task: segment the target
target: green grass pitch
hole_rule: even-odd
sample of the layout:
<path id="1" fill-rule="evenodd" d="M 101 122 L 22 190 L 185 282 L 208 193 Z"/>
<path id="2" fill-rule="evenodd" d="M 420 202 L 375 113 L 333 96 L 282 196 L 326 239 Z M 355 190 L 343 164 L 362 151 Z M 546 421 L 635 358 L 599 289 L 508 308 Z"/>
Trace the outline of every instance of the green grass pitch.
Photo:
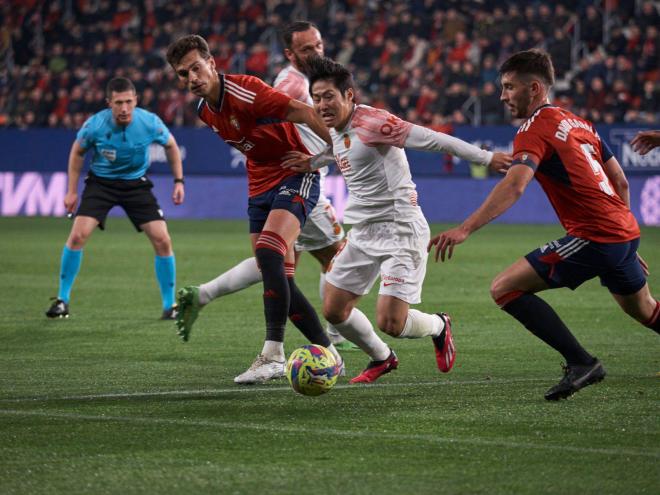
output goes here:
<path id="1" fill-rule="evenodd" d="M 588 350 L 602 359 L 608 372 L 607 380 L 557 404 L 544 401 L 543 392 L 561 377 L 560 356 L 536 339 L 490 301 L 488 287 L 495 274 L 526 252 L 563 234 L 559 226 L 489 225 L 458 248 L 451 263 L 429 264 L 421 309 L 428 312 L 447 311 L 453 316 L 458 354 L 455 369 L 447 376 L 436 371 L 431 341 L 386 339 L 400 356 L 400 368 L 370 386 L 349 386 L 346 377 L 327 395 L 315 398 L 296 395 L 283 380 L 253 387 L 235 387 L 232 378 L 246 368 L 260 350 L 264 334 L 259 286 L 217 301 L 203 310 L 188 344 L 179 341 L 172 323 L 157 320 L 162 311 L 153 269 L 153 252 L 145 237 L 136 235 L 126 218 L 111 218 L 106 232 L 96 232 L 85 250 L 82 268 L 74 289 L 69 320 L 49 321 L 43 315 L 56 291 L 60 252 L 71 224 L 65 219 L 7 218 L 0 219 L 0 428 L 0 494 L 260 493 L 415 494 L 660 493 L 660 342 L 658 335 L 627 318 L 596 280 L 575 291 L 561 290 L 544 293 Z M 205 282 L 250 254 L 245 222 L 171 221 L 170 228 L 176 252 L 179 285 Z M 660 229 L 645 228 L 640 252 L 651 266 L 650 286 L 660 297 Z M 298 271 L 298 283 L 319 309 L 317 263 L 305 254 Z M 344 355 L 350 378 L 368 363 L 360 351 Z M 305 342 L 292 326 L 287 331 L 286 352 Z M 374 322 L 375 291 L 359 305 Z"/>

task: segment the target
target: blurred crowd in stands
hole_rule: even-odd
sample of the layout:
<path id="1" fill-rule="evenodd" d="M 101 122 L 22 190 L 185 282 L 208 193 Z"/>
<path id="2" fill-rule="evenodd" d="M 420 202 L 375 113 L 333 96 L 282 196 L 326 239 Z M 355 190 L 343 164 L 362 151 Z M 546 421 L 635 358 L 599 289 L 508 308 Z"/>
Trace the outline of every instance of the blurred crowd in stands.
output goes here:
<path id="1" fill-rule="evenodd" d="M 441 129 L 460 124 L 502 124 L 510 121 L 500 100 L 496 69 L 505 58 L 519 50 L 542 46 L 552 55 L 558 77 L 554 95 L 556 102 L 595 122 L 657 123 L 660 110 L 660 17 L 655 2 L 634 0 L 512 2 L 483 0 L 434 1 L 342 0 L 190 0 L 186 2 L 107 0 L 4 0 L 0 6 L 0 127 L 24 128 L 43 127 L 79 128 L 87 117 L 105 107 L 104 85 L 110 77 L 123 75 L 133 80 L 139 92 L 139 105 L 159 114 L 169 126 L 199 126 L 193 97 L 179 89 L 174 73 L 163 58 L 168 44 L 183 34 L 199 33 L 209 41 L 219 72 L 254 74 L 270 83 L 286 61 L 278 33 L 283 24 L 305 18 L 317 24 L 324 38 L 327 55 L 352 68 L 360 89 L 360 101 L 390 110 L 414 122 Z"/>

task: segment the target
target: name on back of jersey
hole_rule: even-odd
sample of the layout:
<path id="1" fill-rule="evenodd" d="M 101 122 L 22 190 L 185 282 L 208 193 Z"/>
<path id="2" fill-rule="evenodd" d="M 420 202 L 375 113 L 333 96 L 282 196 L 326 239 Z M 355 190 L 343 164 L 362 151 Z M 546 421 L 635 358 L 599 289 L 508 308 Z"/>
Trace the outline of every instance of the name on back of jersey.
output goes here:
<path id="1" fill-rule="evenodd" d="M 593 134 L 595 133 L 591 125 L 586 122 L 575 119 L 566 118 L 560 121 L 558 125 L 554 136 L 561 141 L 566 142 L 568 138 L 570 132 L 574 129 L 580 128 L 589 131 Z"/>

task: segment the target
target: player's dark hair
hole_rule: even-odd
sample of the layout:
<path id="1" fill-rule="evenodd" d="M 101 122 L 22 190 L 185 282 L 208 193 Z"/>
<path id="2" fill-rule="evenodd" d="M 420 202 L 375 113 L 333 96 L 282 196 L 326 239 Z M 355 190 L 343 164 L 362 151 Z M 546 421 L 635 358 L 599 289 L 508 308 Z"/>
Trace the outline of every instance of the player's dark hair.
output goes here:
<path id="1" fill-rule="evenodd" d="M 136 93 L 136 89 L 132 81 L 127 78 L 121 77 L 115 77 L 108 82 L 106 86 L 106 97 L 109 101 L 112 97 L 112 93 L 115 92 L 117 93 L 129 91 Z"/>
<path id="2" fill-rule="evenodd" d="M 349 88 L 353 89 L 355 94 L 356 88 L 351 72 L 342 65 L 326 57 L 316 57 L 309 60 L 307 63 L 309 67 L 308 72 L 310 92 L 315 82 L 320 80 L 329 81 L 344 95 Z M 356 101 L 354 95 L 353 101 Z"/>
<path id="3" fill-rule="evenodd" d="M 549 87 L 553 85 L 555 81 L 554 69 L 550 55 L 543 50 L 537 49 L 531 49 L 516 53 L 508 58 L 502 65 L 499 70 L 500 76 L 507 73 L 515 73 L 520 76 L 534 76 L 538 77 Z"/>
<path id="4" fill-rule="evenodd" d="M 281 31 L 280 35 L 285 48 L 291 49 L 293 36 L 297 32 L 303 32 L 308 30 L 314 28 L 318 30 L 318 27 L 314 23 L 307 21 L 296 21 L 286 25 Z"/>
<path id="5" fill-rule="evenodd" d="M 203 59 L 208 60 L 211 56 L 208 44 L 204 38 L 198 35 L 194 34 L 182 37 L 168 47 L 166 57 L 169 64 L 173 67 L 179 63 L 186 54 L 193 50 L 197 50 Z"/>

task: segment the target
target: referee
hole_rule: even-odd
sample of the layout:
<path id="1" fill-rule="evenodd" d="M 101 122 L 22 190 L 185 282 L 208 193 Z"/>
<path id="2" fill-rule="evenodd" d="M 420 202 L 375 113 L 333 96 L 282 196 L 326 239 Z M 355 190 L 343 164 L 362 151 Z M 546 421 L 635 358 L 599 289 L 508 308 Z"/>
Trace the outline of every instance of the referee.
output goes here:
<path id="1" fill-rule="evenodd" d="M 46 313 L 48 318 L 65 318 L 69 316 L 69 304 L 72 287 L 81 265 L 84 245 L 96 227 L 104 228 L 105 220 L 110 209 L 117 205 L 122 207 L 138 232 L 144 231 L 155 249 L 155 271 L 162 298 L 162 319 L 174 319 L 176 315 L 174 301 L 175 279 L 175 259 L 167 226 L 161 209 L 151 190 L 153 185 L 145 174 L 149 166 L 148 157 L 149 146 L 154 142 L 163 146 L 174 177 L 173 203 L 178 206 L 184 199 L 183 171 L 180 151 L 174 138 L 157 115 L 137 107 L 137 96 L 135 87 L 129 79 L 118 77 L 109 81 L 106 88 L 106 96 L 109 107 L 90 117 L 79 131 L 71 149 L 68 164 L 68 188 L 64 201 L 66 209 L 70 214 L 74 212 L 78 199 L 78 184 L 86 152 L 93 149 L 93 156 L 82 197 L 68 238 L 62 252 L 60 268 L 60 282 L 58 295 Z"/>

